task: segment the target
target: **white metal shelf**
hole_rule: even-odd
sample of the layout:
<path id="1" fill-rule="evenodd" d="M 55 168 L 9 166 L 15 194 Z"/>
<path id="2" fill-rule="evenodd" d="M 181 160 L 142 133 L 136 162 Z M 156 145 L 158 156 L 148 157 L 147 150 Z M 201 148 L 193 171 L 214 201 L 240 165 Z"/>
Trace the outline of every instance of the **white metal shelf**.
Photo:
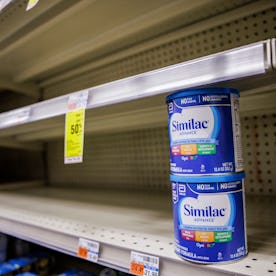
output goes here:
<path id="1" fill-rule="evenodd" d="M 274 69 L 276 69 L 276 38 L 273 38 L 271 42 L 272 52 L 272 64 Z"/>
<path id="2" fill-rule="evenodd" d="M 145 73 L 86 89 L 89 93 L 87 108 L 94 108 L 128 101 L 189 88 L 212 84 L 265 74 L 272 70 L 272 62 L 271 40 L 266 40 L 204 57 Z M 40 102 L 21 109 L 17 109 L 0 114 L 0 129 L 20 124 L 58 116 L 66 113 L 68 99 L 70 94 Z M 28 116 L 24 115 L 29 112 Z"/>
<path id="3" fill-rule="evenodd" d="M 160 257 L 160 276 L 168 275 L 181 276 L 191 272 L 195 275 L 274 275 L 276 271 L 276 250 L 275 223 L 273 211 L 275 206 L 275 200 L 268 198 L 247 198 L 247 217 L 249 248 L 249 256 L 237 262 L 223 265 L 196 265 L 182 260 L 174 253 L 173 242 L 173 225 L 170 194 L 141 194 L 136 191 L 130 193 L 118 191 L 117 192 L 73 189 L 49 188 L 32 188 L 30 189 L 22 189 L 15 192 L 1 192 L 0 197 L 0 231 L 6 233 L 76 256 L 78 240 L 81 237 L 100 242 L 100 248 L 99 263 L 127 271 L 129 267 L 130 255 L 131 250 L 142 252 Z"/>

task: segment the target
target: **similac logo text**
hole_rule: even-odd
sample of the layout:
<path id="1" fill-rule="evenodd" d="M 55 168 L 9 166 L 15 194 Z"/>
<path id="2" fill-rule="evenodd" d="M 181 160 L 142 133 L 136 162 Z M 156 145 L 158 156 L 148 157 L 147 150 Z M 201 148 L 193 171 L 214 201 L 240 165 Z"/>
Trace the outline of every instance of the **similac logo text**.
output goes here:
<path id="1" fill-rule="evenodd" d="M 179 215 L 181 222 L 181 224 L 185 225 L 202 226 L 214 226 L 218 227 L 227 225 L 229 223 L 231 214 L 231 203 L 227 194 L 200 194 L 197 198 L 191 197 L 185 197 L 181 202 L 179 206 Z"/>
<path id="2" fill-rule="evenodd" d="M 184 212 L 186 216 L 203 217 L 217 217 L 221 216 L 221 217 L 225 216 L 226 208 L 222 208 L 218 209 L 211 206 L 212 205 L 206 206 L 207 207 L 201 209 L 195 208 L 189 204 L 185 204 L 184 207 Z"/>
<path id="3" fill-rule="evenodd" d="M 176 121 L 172 121 L 172 132 L 186 130 L 204 129 L 207 129 L 208 127 L 208 121 L 205 120 L 201 121 L 197 121 L 194 119 L 189 119 L 189 120 L 185 122 L 181 122 L 174 120 Z"/>
<path id="4" fill-rule="evenodd" d="M 189 107 L 182 110 L 181 113 L 174 113 L 170 118 L 170 126 L 171 142 L 175 142 L 182 141 L 186 139 L 207 138 L 211 138 L 214 129 L 215 123 L 214 115 L 212 109 L 206 106 L 199 107 Z"/>

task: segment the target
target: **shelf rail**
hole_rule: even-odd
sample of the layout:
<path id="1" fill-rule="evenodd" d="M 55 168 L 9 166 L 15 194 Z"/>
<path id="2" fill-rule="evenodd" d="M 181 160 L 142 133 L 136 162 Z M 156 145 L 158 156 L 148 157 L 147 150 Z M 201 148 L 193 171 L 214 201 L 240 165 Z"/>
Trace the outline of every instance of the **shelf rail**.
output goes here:
<path id="1" fill-rule="evenodd" d="M 86 89 L 89 94 L 88 99 L 87 108 L 95 108 L 156 95 L 191 88 L 218 83 L 220 82 L 254 76 L 264 74 L 275 68 L 275 39 L 270 39 L 264 41 L 258 42 L 189 61 L 155 70 Z M 21 108 L 16 109 L 6 112 L 0 114 L 0 129 L 2 129 L 21 124 L 31 122 L 62 115 L 67 112 L 67 103 L 70 95 L 80 92 L 79 91 L 48 100 L 43 101 Z"/>

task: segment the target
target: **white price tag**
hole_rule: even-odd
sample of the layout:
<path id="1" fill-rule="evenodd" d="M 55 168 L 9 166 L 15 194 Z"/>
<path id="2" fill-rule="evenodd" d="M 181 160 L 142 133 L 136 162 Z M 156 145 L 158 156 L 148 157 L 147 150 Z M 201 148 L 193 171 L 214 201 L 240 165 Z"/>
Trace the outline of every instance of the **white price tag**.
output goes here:
<path id="1" fill-rule="evenodd" d="M 158 276 L 159 274 L 159 257 L 154 256 L 140 253 L 139 252 L 131 251 L 130 269 L 130 273 L 141 276 Z"/>
<path id="2" fill-rule="evenodd" d="M 68 105 L 67 107 L 68 111 L 74 111 L 80 109 L 85 109 L 87 105 L 88 95 L 88 90 L 82 90 L 84 91 L 80 91 L 69 96 Z"/>
<path id="3" fill-rule="evenodd" d="M 77 253 L 79 257 L 88 260 L 92 262 L 98 262 L 99 250 L 99 242 L 97 242 L 89 240 L 83 238 L 79 238 L 78 251 Z"/>

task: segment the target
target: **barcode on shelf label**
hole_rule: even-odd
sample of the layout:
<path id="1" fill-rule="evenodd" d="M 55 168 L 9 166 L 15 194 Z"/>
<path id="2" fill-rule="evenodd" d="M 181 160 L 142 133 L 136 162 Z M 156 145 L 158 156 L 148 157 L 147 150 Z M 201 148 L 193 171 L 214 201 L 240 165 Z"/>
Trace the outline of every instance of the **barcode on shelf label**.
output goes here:
<path id="1" fill-rule="evenodd" d="M 158 276 L 159 274 L 159 257 L 154 256 L 140 253 L 139 252 L 131 251 L 130 269 L 130 273 L 141 276 Z"/>
<path id="2" fill-rule="evenodd" d="M 99 250 L 99 242 L 97 242 L 89 240 L 83 238 L 79 238 L 78 249 L 78 253 L 77 251 L 78 256 L 84 259 L 88 260 L 92 262 L 98 262 Z"/>

